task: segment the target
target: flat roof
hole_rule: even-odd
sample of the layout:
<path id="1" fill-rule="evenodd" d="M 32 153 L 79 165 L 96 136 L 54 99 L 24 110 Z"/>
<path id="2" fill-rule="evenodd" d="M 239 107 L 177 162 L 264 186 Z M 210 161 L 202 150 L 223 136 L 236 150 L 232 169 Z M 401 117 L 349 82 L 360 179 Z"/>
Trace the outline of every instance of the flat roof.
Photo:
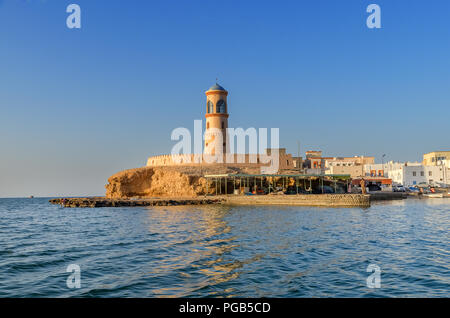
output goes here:
<path id="1" fill-rule="evenodd" d="M 449 150 L 444 150 L 446 151 L 434 151 L 423 154 L 426 155 L 436 153 L 446 153 L 450 152 Z"/>

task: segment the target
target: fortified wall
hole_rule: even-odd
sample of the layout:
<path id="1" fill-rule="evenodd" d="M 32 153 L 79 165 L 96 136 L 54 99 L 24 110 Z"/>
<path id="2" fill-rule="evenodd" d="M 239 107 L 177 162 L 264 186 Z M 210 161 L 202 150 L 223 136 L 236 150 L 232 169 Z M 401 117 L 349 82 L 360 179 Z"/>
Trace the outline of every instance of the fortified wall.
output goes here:
<path id="1" fill-rule="evenodd" d="M 224 154 L 223 157 L 222 162 L 217 162 L 216 157 L 214 156 L 204 154 L 200 155 L 190 154 L 179 154 L 177 155 L 166 155 L 152 156 L 148 158 L 146 166 L 151 167 L 181 166 L 186 165 L 192 166 L 195 165 L 205 165 L 221 163 L 226 166 L 251 167 L 269 166 L 268 160 L 271 158 L 268 154 L 263 155 L 249 154 Z M 278 160 L 279 158 L 279 170 L 294 169 L 294 161 L 292 155 L 286 153 L 285 149 L 279 149 Z"/>

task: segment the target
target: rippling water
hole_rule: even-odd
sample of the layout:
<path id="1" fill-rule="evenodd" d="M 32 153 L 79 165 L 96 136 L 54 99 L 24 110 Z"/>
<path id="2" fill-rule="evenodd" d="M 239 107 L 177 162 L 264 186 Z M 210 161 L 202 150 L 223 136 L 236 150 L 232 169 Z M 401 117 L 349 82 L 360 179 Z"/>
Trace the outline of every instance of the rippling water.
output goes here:
<path id="1" fill-rule="evenodd" d="M 129 208 L 68 209 L 50 205 L 47 199 L 0 199 L 0 297 L 226 297 L 393 297 L 450 296 L 450 199 L 408 200 L 377 204 L 367 209 L 334 209 L 299 207 L 232 207 L 216 206 Z M 66 284 L 68 264 L 78 264 L 81 268 L 81 289 L 69 289 Z M 368 264 L 377 264 L 381 269 L 381 289 L 369 289 L 366 285 Z"/>

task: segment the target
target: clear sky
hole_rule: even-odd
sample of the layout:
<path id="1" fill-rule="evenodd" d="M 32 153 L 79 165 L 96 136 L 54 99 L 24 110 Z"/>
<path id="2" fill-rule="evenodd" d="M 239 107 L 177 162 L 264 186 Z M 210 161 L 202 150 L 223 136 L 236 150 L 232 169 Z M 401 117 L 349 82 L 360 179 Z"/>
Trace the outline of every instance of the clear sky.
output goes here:
<path id="1" fill-rule="evenodd" d="M 175 127 L 193 128 L 193 120 L 203 118 L 205 109 L 205 92 L 219 77 L 219 83 L 229 91 L 229 126 L 234 127 L 280 127 L 280 144 L 293 153 L 297 153 L 297 139 L 301 144 L 301 151 L 322 149 L 327 156 L 352 155 L 374 155 L 379 162 L 384 153 L 387 160 L 420 160 L 423 153 L 436 150 L 450 150 L 450 0 L 426 0 L 367 1 L 355 0 L 268 1 L 236 0 L 178 1 L 102 0 L 0 0 L 0 197 L 17 196 L 102 195 L 109 176 L 123 169 L 144 166 L 148 156 L 169 153 L 174 143 L 169 136 Z M 66 7 L 71 3 L 79 4 L 82 11 L 82 28 L 78 30 L 66 28 Z M 381 6 L 381 29 L 368 29 L 366 8 L 371 2 Z"/>

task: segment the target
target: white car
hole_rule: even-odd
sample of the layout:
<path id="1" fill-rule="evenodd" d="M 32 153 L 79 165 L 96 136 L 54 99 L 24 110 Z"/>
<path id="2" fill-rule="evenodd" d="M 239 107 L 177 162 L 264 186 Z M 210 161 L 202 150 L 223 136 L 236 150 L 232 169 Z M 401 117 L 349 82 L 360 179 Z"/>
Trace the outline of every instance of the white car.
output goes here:
<path id="1" fill-rule="evenodd" d="M 407 191 L 405 187 L 401 185 L 396 185 L 398 186 L 393 186 L 393 192 L 405 192 Z"/>

